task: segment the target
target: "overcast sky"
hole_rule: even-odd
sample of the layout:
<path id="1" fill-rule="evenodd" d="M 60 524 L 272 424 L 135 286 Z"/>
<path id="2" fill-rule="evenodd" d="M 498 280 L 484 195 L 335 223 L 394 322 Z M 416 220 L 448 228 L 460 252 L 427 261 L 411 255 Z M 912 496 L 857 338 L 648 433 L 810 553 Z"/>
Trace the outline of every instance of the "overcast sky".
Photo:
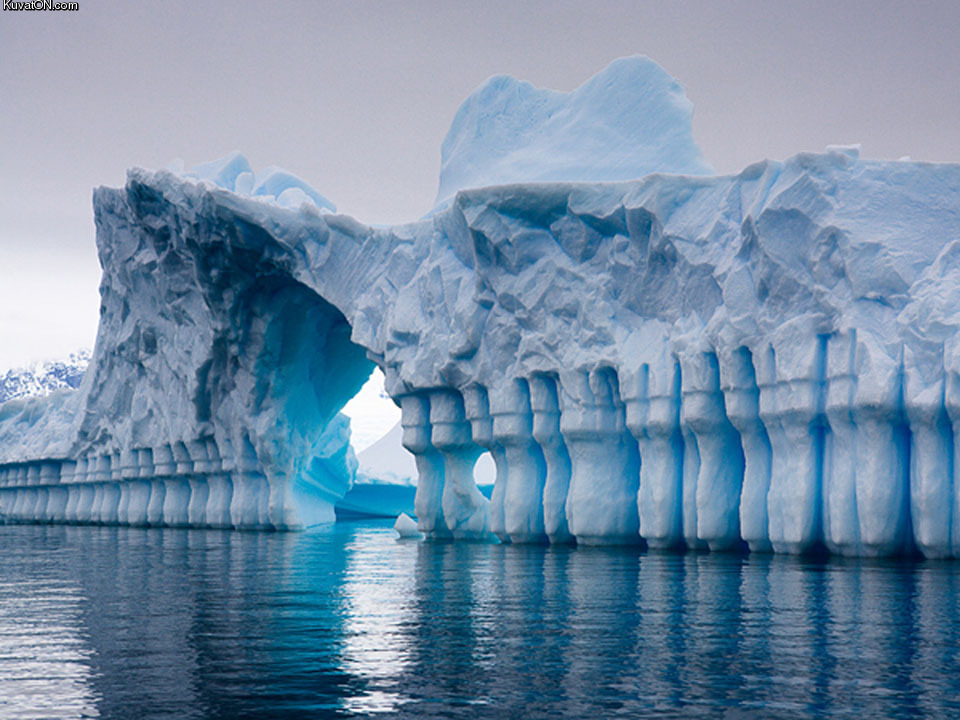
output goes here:
<path id="1" fill-rule="evenodd" d="M 257 169 L 274 163 L 301 175 L 346 212 L 367 223 L 413 220 L 429 209 L 436 192 L 440 143 L 459 103 L 490 74 L 507 73 L 554 89 L 571 90 L 618 56 L 641 53 L 652 57 L 684 84 L 695 106 L 694 134 L 709 161 L 721 172 L 735 172 L 753 161 L 824 148 L 827 144 L 860 142 L 867 157 L 960 161 L 960 2 L 720 2 L 526 2 L 522 0 L 470 2 L 181 1 L 81 0 L 79 12 L 0 12 L 0 368 L 92 346 L 96 328 L 99 278 L 90 198 L 93 186 L 122 184 L 128 166 L 161 167 L 177 156 L 190 165 L 241 149 Z"/>

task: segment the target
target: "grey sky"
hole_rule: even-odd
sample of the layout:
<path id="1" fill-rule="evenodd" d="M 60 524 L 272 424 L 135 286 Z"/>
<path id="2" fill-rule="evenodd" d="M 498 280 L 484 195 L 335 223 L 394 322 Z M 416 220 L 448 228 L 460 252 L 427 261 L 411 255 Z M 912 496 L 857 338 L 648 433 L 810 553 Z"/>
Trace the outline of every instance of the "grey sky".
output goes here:
<path id="1" fill-rule="evenodd" d="M 861 142 L 867 157 L 960 161 L 960 2 L 536 2 L 487 0 L 483 2 L 298 2 L 81 0 L 79 13 L 0 13 L 0 368 L 92 344 L 96 327 L 98 278 L 90 197 L 94 185 L 121 185 L 127 166 L 158 167 L 179 156 L 189 165 L 241 149 L 257 169 L 274 163 L 301 175 L 346 212 L 367 223 L 412 220 L 428 210 L 436 191 L 440 143 L 458 105 L 486 76 L 506 72 L 544 86 L 569 91 L 616 57 L 640 52 L 653 58 L 684 84 L 695 106 L 694 133 L 707 158 L 720 172 L 734 172 L 753 161 L 824 148 L 827 144 Z"/>

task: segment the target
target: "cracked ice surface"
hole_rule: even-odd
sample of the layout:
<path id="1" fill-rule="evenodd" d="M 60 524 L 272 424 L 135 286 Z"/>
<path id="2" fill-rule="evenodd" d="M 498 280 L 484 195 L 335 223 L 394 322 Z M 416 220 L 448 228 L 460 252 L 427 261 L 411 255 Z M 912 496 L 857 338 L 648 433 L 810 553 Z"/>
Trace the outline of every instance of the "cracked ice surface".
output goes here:
<path id="1" fill-rule="evenodd" d="M 429 537 L 486 538 L 517 542 L 646 543 L 659 547 L 735 548 L 797 552 L 823 546 L 838 554 L 883 555 L 919 550 L 930 557 L 960 555 L 960 485 L 954 460 L 960 420 L 960 165 L 862 160 L 856 148 L 838 147 L 777 162 L 760 162 L 731 177 L 655 174 L 620 182 L 510 184 L 461 191 L 426 220 L 378 229 L 304 203 L 294 209 L 219 186 L 167 172 L 130 171 L 126 187 L 94 195 L 103 274 L 103 318 L 91 370 L 78 393 L 0 407 L 0 500 L 8 516 L 24 519 L 296 527 L 318 520 L 349 485 L 355 465 L 337 412 L 377 364 L 385 372 L 388 392 L 401 407 L 404 445 L 413 453 L 419 473 L 416 507 L 420 531 Z M 491 501 L 477 491 L 471 468 L 484 449 L 496 462 L 497 478 Z"/>

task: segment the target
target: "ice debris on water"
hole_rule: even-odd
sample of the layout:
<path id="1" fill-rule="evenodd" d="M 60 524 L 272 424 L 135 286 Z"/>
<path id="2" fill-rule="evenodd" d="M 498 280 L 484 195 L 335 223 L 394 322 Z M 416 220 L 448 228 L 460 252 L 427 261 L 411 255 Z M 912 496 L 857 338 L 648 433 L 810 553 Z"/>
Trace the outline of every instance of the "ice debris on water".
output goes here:
<path id="1" fill-rule="evenodd" d="M 405 513 L 401 513 L 397 518 L 393 528 L 398 533 L 398 539 L 414 539 L 421 538 L 422 534 L 418 531 L 417 524 L 410 516 Z"/>

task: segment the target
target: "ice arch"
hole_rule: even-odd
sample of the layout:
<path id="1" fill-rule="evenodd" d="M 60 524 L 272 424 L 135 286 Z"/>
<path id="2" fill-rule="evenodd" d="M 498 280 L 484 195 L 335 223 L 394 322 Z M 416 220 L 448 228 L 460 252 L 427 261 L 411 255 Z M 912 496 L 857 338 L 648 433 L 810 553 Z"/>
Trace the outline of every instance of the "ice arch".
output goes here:
<path id="1" fill-rule="evenodd" d="M 78 522 L 290 529 L 333 520 L 333 504 L 349 489 L 357 464 L 349 444 L 349 422 L 338 410 L 358 391 L 374 367 L 363 348 L 352 341 L 350 324 L 337 308 L 290 272 L 296 257 L 259 225 L 240 215 L 210 214 L 187 199 L 200 200 L 203 193 L 172 194 L 144 184 L 132 182 L 124 192 L 98 191 L 96 201 L 100 258 L 103 265 L 101 323 L 91 368 L 78 393 L 55 405 L 61 412 L 36 463 L 7 465 L 8 485 L 44 475 L 43 489 L 14 491 L 4 497 L 8 515 Z M 16 429 L 32 423 L 35 401 L 3 407 Z"/>

